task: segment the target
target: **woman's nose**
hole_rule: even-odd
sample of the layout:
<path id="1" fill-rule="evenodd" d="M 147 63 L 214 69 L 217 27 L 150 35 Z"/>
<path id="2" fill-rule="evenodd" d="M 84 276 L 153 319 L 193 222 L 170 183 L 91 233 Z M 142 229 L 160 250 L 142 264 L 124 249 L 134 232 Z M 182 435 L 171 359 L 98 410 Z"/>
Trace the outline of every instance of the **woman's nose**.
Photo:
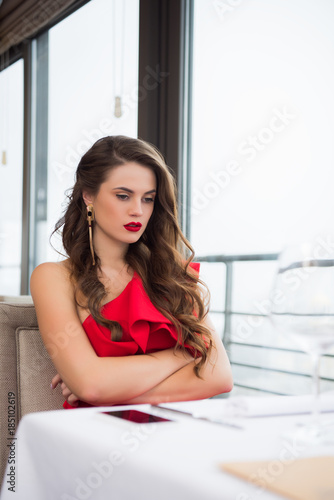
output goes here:
<path id="1" fill-rule="evenodd" d="M 137 217 L 142 215 L 143 213 L 142 204 L 141 200 L 138 200 L 134 199 L 131 205 L 130 210 L 130 214 Z"/>

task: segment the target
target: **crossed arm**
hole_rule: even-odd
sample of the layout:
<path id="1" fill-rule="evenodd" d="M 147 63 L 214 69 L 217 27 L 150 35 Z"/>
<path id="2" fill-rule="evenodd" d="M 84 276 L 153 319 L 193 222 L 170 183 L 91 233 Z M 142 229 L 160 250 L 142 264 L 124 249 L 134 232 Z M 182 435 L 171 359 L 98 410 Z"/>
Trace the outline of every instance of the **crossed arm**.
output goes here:
<path id="1" fill-rule="evenodd" d="M 110 405 L 122 403 L 156 403 L 164 401 L 174 401 L 206 398 L 222 392 L 228 392 L 233 387 L 230 366 L 221 340 L 213 332 L 214 344 L 210 358 L 201 371 L 202 380 L 195 376 L 193 369 L 195 361 L 189 354 L 169 349 L 150 354 L 136 355 L 121 357 L 98 357 L 81 325 L 73 295 L 73 289 L 64 266 L 57 264 L 43 264 L 35 269 L 31 279 L 31 291 L 35 305 L 42 338 L 58 373 L 52 381 L 54 387 L 60 382 L 65 397 L 70 404 L 76 404 L 79 399 L 93 405 Z M 211 329 L 212 324 L 207 323 Z"/>

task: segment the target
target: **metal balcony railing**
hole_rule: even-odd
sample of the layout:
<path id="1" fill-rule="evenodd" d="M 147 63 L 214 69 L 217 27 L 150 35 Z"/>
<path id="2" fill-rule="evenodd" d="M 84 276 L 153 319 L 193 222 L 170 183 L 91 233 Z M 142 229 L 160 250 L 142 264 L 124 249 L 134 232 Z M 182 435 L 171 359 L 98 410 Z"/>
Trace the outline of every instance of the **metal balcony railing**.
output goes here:
<path id="1" fill-rule="evenodd" d="M 198 262 L 213 263 L 224 263 L 226 268 L 225 297 L 221 310 L 214 310 L 210 312 L 224 315 L 225 319 L 222 335 L 226 349 L 229 354 L 230 360 L 234 374 L 234 384 L 238 392 L 245 393 L 266 393 L 284 395 L 311 391 L 310 371 L 304 368 L 308 360 L 308 355 L 297 349 L 270 345 L 262 345 L 248 341 L 236 341 L 233 334 L 233 317 L 251 316 L 267 318 L 264 314 L 233 310 L 232 295 L 234 284 L 234 265 L 239 262 L 255 262 L 276 261 L 279 255 L 275 253 L 269 254 L 237 255 L 218 255 L 196 256 L 194 260 Z M 330 376 L 323 375 L 321 379 L 322 385 L 327 386 L 325 390 L 334 389 L 334 365 L 334 355 L 328 354 L 324 356 L 332 365 L 332 370 L 328 369 Z M 258 360 L 264 358 L 269 359 L 280 359 L 285 364 L 284 360 L 289 359 L 290 367 L 283 368 L 268 364 L 259 363 Z M 249 358 L 258 361 L 239 361 L 237 354 L 242 351 L 249 352 Z"/>

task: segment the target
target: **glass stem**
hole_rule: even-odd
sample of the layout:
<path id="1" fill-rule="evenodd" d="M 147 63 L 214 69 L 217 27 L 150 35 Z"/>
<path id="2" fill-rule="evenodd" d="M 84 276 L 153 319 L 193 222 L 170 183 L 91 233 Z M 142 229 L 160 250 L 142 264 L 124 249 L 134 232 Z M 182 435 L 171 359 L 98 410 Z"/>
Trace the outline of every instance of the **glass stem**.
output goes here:
<path id="1" fill-rule="evenodd" d="M 315 422 L 319 421 L 321 409 L 320 406 L 320 354 L 316 353 L 311 354 L 312 369 L 312 373 L 313 391 L 314 399 L 311 412 L 312 420 Z"/>

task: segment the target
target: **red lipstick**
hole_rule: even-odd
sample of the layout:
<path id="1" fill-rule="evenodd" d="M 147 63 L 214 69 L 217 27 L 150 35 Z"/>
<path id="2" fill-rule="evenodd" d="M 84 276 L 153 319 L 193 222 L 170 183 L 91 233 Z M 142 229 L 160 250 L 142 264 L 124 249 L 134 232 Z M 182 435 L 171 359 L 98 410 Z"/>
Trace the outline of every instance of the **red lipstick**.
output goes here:
<path id="1" fill-rule="evenodd" d="M 125 229 L 132 232 L 136 232 L 140 230 L 142 226 L 142 224 L 138 222 L 130 222 L 129 224 L 125 225 L 124 226 Z"/>

